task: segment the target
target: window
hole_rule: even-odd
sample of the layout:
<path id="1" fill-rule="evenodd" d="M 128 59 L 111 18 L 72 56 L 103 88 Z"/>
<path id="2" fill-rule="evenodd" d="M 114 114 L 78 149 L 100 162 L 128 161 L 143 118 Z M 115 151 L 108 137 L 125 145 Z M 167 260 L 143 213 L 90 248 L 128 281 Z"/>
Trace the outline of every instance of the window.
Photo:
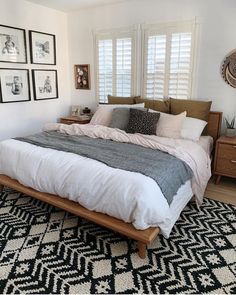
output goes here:
<path id="1" fill-rule="evenodd" d="M 192 81 L 194 38 L 194 27 L 193 23 L 186 23 L 182 24 L 174 24 L 158 26 L 146 26 L 144 29 L 144 77 L 143 94 L 146 98 L 153 99 L 162 99 L 165 97 L 169 97 L 186 99 L 191 96 Z"/>
<path id="2" fill-rule="evenodd" d="M 195 22 L 184 22 L 180 23 L 175 23 L 155 25 L 142 25 L 143 38 L 141 38 L 141 30 L 136 29 L 140 26 L 117 29 L 110 31 L 99 31 L 95 32 L 95 55 L 96 87 L 96 95 L 100 103 L 106 103 L 108 94 L 119 96 L 129 96 L 136 95 L 141 93 L 143 97 L 150 99 L 161 99 L 169 97 L 185 99 L 190 98 L 192 94 L 192 84 L 194 53 L 195 35 Z"/>
<path id="3" fill-rule="evenodd" d="M 101 32 L 95 35 L 96 40 L 95 42 L 96 50 L 95 48 L 96 60 L 96 85 L 99 102 L 106 103 L 108 94 L 119 96 L 132 96 L 134 89 L 134 72 L 136 56 L 135 55 L 135 31 L 132 29 L 125 29 L 108 32 Z"/>

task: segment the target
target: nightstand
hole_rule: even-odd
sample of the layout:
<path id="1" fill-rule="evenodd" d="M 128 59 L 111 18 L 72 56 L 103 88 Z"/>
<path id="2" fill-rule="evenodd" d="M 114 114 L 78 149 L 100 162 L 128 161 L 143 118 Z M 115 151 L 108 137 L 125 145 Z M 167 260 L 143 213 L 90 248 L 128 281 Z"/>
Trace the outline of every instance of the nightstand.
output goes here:
<path id="1" fill-rule="evenodd" d="M 90 122 L 91 118 L 87 119 L 81 119 L 82 115 L 81 117 L 73 116 L 68 116 L 70 117 L 66 117 L 60 118 L 60 123 L 71 125 L 72 124 L 86 124 Z"/>
<path id="2" fill-rule="evenodd" d="M 218 176 L 217 177 L 216 180 L 216 184 L 218 184 L 220 180 L 221 176 L 225 176 L 229 177 L 236 178 L 236 136 L 232 137 L 222 136 L 217 140 L 216 145 L 215 155 L 214 166 L 214 175 Z"/>

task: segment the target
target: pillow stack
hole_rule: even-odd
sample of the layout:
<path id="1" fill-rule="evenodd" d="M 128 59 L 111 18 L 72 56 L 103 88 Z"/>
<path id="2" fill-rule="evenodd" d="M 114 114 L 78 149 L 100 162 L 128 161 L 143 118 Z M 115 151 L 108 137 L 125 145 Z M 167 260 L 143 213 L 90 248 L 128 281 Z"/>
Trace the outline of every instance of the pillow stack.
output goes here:
<path id="1" fill-rule="evenodd" d="M 109 105 L 105 105 L 99 106 L 90 123 L 96 125 L 102 125 L 123 130 L 129 133 L 139 133 L 159 136 L 177 139 L 180 138 L 196 141 L 198 141 L 202 133 L 206 135 L 206 128 L 212 101 L 203 101 L 179 99 L 175 99 L 171 98 L 167 100 L 155 100 L 143 99 L 137 96 L 131 97 L 116 97 L 108 95 L 108 99 Z"/>

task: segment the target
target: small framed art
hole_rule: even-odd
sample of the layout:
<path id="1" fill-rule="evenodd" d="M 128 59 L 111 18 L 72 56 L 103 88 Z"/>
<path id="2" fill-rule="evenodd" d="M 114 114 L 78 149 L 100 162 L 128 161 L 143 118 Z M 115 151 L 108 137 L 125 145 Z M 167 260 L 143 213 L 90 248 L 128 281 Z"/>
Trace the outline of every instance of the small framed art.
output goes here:
<path id="1" fill-rule="evenodd" d="M 0 62 L 17 63 L 27 63 L 26 42 L 26 37 L 25 30 L 23 29 L 7 26 L 4 25 L 0 25 Z"/>
<path id="2" fill-rule="evenodd" d="M 74 66 L 75 76 L 75 88 L 78 89 L 82 89 L 89 90 L 90 88 L 90 65 L 88 64 L 82 64 L 80 65 L 76 65 Z"/>
<path id="3" fill-rule="evenodd" d="M 32 70 L 33 87 L 34 95 L 34 99 L 37 100 L 41 100 L 54 99 L 58 98 L 58 90 L 57 71 L 55 70 Z"/>
<path id="4" fill-rule="evenodd" d="M 0 102 L 3 103 L 22 102 L 29 101 L 31 100 L 30 93 L 29 74 L 29 70 L 25 69 L 15 69 L 1 68 L 0 71 Z"/>
<path id="5" fill-rule="evenodd" d="M 31 56 L 31 63 L 34 64 L 55 65 L 56 65 L 56 40 L 55 35 L 41 32 L 33 31 L 29 31 L 30 50 Z"/>

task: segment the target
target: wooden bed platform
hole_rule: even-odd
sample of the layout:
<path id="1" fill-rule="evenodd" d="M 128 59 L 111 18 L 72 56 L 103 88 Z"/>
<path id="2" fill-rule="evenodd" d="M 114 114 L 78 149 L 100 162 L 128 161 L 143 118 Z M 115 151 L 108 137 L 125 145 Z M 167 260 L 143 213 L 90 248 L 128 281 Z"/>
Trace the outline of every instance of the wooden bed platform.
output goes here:
<path id="1" fill-rule="evenodd" d="M 158 227 L 154 228 L 149 228 L 145 230 L 138 230 L 134 228 L 132 224 L 123 222 L 123 221 L 107 215 L 105 214 L 91 211 L 83 207 L 77 203 L 73 201 L 68 200 L 55 195 L 40 192 L 30 188 L 24 186 L 17 181 L 12 179 L 9 177 L 4 175 L 0 175 L 0 190 L 2 191 L 5 186 L 13 189 L 17 191 L 40 200 L 69 212 L 90 221 L 115 231 L 137 241 L 138 241 L 138 253 L 141 259 L 146 257 L 146 249 L 147 245 L 151 244 L 158 234 L 159 234 L 160 230 Z"/>
<path id="2" fill-rule="evenodd" d="M 77 203 L 60 197 L 55 195 L 40 192 L 33 189 L 24 186 L 17 181 L 10 178 L 10 177 L 0 174 L 0 192 L 6 187 L 12 188 L 17 191 L 45 202 L 88 220 L 97 224 L 105 227 L 128 237 L 137 241 L 138 243 L 138 253 L 140 257 L 144 259 L 146 256 L 146 249 L 149 244 L 151 244 L 156 237 L 160 232 L 159 227 L 151 228 L 144 230 L 136 230 L 132 224 L 123 222 L 123 221 L 107 215 L 105 214 L 91 211 L 83 207 Z M 218 137 L 219 137 L 220 133 L 222 114 L 221 112 L 210 112 L 208 127 L 208 134 L 212 136 L 215 142 Z"/>

